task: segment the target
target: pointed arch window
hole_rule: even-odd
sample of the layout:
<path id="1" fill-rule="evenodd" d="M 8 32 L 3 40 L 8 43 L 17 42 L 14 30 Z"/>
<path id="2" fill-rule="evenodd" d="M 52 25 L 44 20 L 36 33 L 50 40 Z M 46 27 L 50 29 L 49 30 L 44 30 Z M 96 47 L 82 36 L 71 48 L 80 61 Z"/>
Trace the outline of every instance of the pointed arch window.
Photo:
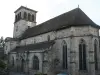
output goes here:
<path id="1" fill-rule="evenodd" d="M 94 54 L 95 66 L 95 70 L 98 70 L 98 66 L 97 57 L 97 48 L 98 44 L 96 39 L 94 42 Z"/>
<path id="2" fill-rule="evenodd" d="M 67 45 L 65 41 L 63 41 L 63 69 L 67 69 L 67 65 L 68 67 L 67 62 Z"/>
<path id="3" fill-rule="evenodd" d="M 14 66 L 14 57 L 12 57 L 12 66 Z"/>
<path id="4" fill-rule="evenodd" d="M 84 40 L 82 39 L 81 38 L 79 45 L 79 69 L 82 70 L 86 70 L 87 69 L 86 62 L 86 44 Z"/>
<path id="5" fill-rule="evenodd" d="M 34 56 L 33 61 L 33 69 L 35 70 L 39 70 L 39 60 L 37 56 Z"/>

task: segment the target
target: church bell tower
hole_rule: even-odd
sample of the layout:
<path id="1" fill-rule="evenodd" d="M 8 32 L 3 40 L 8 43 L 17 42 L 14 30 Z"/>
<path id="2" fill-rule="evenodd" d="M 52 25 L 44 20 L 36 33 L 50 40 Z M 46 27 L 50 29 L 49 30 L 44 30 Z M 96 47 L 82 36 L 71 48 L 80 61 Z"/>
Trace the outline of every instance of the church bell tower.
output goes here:
<path id="1" fill-rule="evenodd" d="M 23 6 L 22 6 L 16 10 L 15 13 L 15 18 L 14 27 L 13 38 L 20 38 L 21 36 L 25 31 L 26 30 L 29 28 L 34 27 L 36 24 L 36 15 L 37 11 L 33 10 Z"/>

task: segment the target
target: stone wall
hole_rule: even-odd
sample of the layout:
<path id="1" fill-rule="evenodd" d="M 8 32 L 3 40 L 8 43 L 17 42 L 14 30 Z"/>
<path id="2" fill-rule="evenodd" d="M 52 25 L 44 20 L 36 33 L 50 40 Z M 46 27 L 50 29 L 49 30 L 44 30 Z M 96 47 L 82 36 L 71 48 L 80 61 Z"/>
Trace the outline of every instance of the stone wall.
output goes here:
<path id="1" fill-rule="evenodd" d="M 50 32 L 36 36 L 32 37 L 22 40 L 21 40 L 20 44 L 21 46 L 24 45 L 33 44 L 41 42 L 48 41 L 48 36 L 50 36 L 50 40 L 54 40 L 55 38 L 55 33 L 53 32 Z"/>
<path id="2" fill-rule="evenodd" d="M 33 37 L 21 40 L 20 44 L 21 46 L 24 45 L 33 44 L 46 41 L 48 40 L 48 35 L 50 35 L 50 40 L 55 40 L 55 44 L 53 46 L 47 53 L 31 52 L 29 56 L 30 63 L 29 66 L 31 69 L 32 65 L 32 58 L 34 55 L 38 56 L 40 63 L 40 70 L 38 71 L 45 73 L 50 72 L 49 67 L 50 69 L 50 62 L 54 60 L 55 58 L 59 59 L 59 68 L 61 68 L 60 71 L 62 68 L 62 51 L 63 41 L 65 41 L 67 45 L 68 57 L 68 72 L 72 74 L 73 75 L 78 75 L 82 72 L 79 71 L 79 41 L 82 39 L 84 39 L 86 43 L 86 54 L 87 66 L 88 72 L 85 73 L 88 74 L 88 73 L 92 75 L 95 75 L 94 64 L 95 63 L 91 64 L 89 63 L 90 61 L 93 62 L 94 60 L 94 54 L 88 53 L 94 50 L 94 40 L 96 39 L 98 42 L 98 48 L 97 52 L 98 58 L 98 63 L 99 69 L 100 67 L 99 62 L 100 64 L 99 48 L 99 37 L 98 39 L 99 30 L 90 26 L 85 26 L 83 27 L 73 27 L 57 31 L 50 32 L 43 34 Z M 44 62 L 43 63 L 43 58 L 46 61 Z"/>

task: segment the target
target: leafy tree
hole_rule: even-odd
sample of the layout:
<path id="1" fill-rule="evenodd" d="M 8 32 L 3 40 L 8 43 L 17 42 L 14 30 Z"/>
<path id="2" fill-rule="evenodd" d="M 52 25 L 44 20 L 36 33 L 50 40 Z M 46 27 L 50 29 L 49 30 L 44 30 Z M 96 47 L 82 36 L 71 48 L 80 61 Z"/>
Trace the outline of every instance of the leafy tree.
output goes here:
<path id="1" fill-rule="evenodd" d="M 0 75 L 7 75 L 7 65 L 5 64 L 5 60 L 7 56 L 3 54 L 2 56 L 0 56 Z M 4 53 L 4 49 L 5 41 L 3 37 L 1 37 L 0 40 L 0 50 L 2 50 L 2 53 Z"/>
<path id="2" fill-rule="evenodd" d="M 2 60 L 0 60 L 0 75 L 6 75 L 7 73 L 7 68 L 5 62 Z"/>
<path id="3" fill-rule="evenodd" d="M 6 67 L 6 65 L 3 60 L 0 60 L 0 68 L 5 69 Z"/>

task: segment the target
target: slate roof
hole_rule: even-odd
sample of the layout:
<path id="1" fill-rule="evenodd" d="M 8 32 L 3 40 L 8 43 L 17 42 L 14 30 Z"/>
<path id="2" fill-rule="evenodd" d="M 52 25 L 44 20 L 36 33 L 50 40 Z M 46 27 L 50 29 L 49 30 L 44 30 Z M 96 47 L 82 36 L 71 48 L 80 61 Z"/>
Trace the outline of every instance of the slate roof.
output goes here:
<path id="1" fill-rule="evenodd" d="M 19 41 L 19 39 L 17 38 L 6 37 L 5 40 L 5 42 L 12 41 Z"/>
<path id="2" fill-rule="evenodd" d="M 52 31 L 60 30 L 59 29 L 68 27 L 73 26 L 79 26 L 90 25 L 97 28 L 100 28 L 100 26 L 99 26 L 92 21 L 80 8 L 75 8 L 77 9 L 74 9 L 70 11 L 58 16 L 43 23 L 31 28 L 27 29 L 22 36 L 21 39 L 23 39 L 35 36 L 41 34 Z"/>
<path id="3" fill-rule="evenodd" d="M 23 6 L 19 7 L 14 13 L 15 13 L 19 10 L 23 8 L 27 10 L 32 11 L 37 13 L 38 12 L 34 10 Z"/>
<path id="4" fill-rule="evenodd" d="M 46 49 L 53 45 L 55 43 L 52 39 L 52 41 L 47 41 L 34 44 L 30 44 L 25 46 L 18 46 L 13 50 L 11 51 L 14 52 L 22 52 L 31 50 L 32 51 L 37 50 Z"/>

